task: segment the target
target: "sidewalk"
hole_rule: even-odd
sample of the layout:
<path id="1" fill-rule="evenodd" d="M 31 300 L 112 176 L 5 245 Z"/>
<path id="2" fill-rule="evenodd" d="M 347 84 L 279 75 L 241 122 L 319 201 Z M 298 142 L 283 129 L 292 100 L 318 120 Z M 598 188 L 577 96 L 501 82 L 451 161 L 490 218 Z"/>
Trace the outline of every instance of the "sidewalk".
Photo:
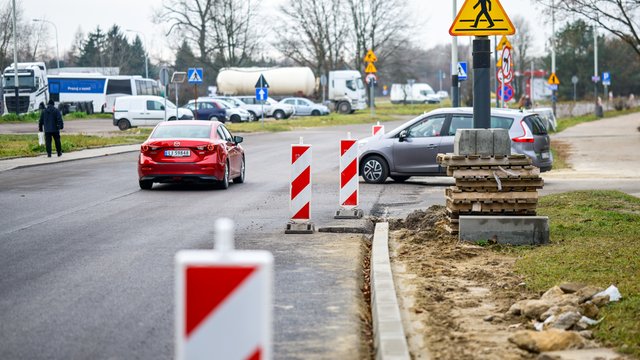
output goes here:
<path id="1" fill-rule="evenodd" d="M 42 165 L 91 158 L 119 154 L 128 152 L 139 151 L 140 147 L 139 143 L 134 145 L 123 145 L 99 148 L 89 149 L 64 153 L 61 157 L 57 157 L 54 151 L 51 158 L 49 158 L 45 155 L 41 155 L 36 157 L 29 157 L 0 160 L 0 172 L 18 168 Z"/>

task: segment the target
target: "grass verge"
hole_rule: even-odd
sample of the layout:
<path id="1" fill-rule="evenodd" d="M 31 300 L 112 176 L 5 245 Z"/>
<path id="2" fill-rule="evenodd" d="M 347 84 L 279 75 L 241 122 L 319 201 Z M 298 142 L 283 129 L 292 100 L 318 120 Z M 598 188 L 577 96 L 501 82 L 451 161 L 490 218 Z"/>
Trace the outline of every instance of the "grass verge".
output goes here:
<path id="1" fill-rule="evenodd" d="M 539 214 L 550 217 L 551 245 L 530 249 L 516 250 L 520 258 L 516 263 L 516 270 L 526 277 L 528 286 L 535 291 L 543 291 L 555 285 L 565 282 L 582 282 L 605 288 L 612 284 L 616 285 L 624 296 L 621 302 L 608 305 L 599 316 L 604 319 L 598 326 L 595 332 L 597 339 L 606 345 L 617 347 L 620 352 L 640 357 L 640 262 L 640 199 L 615 191 L 580 191 L 541 197 L 538 209 Z"/>
<path id="2" fill-rule="evenodd" d="M 107 137 L 84 135 L 61 135 L 61 141 L 63 152 L 77 151 L 82 149 L 102 147 L 116 145 L 134 144 L 143 142 L 148 136 L 147 132 L 132 131 L 119 136 L 111 137 Z M 33 134 L 29 135 L 0 135 L 0 158 L 25 157 L 37 156 L 46 153 L 44 145 L 38 145 L 38 140 L 37 135 Z"/>
<path id="3" fill-rule="evenodd" d="M 0 116 L 0 123 L 36 123 L 39 121 L 40 113 L 38 112 L 34 112 L 30 113 L 17 115 L 15 114 L 8 114 Z M 88 115 L 83 112 L 73 112 L 63 116 L 63 120 L 92 119 L 100 118 L 103 119 L 107 118 L 111 119 L 113 114 L 94 114 Z"/>
<path id="4" fill-rule="evenodd" d="M 562 118 L 557 120 L 557 127 L 556 132 L 560 132 L 568 128 L 582 123 L 599 120 L 602 119 L 593 115 L 585 115 L 581 116 L 566 118 Z M 619 111 L 609 111 L 604 113 L 604 118 L 609 118 L 614 117 L 640 112 L 640 107 L 635 108 Z"/>

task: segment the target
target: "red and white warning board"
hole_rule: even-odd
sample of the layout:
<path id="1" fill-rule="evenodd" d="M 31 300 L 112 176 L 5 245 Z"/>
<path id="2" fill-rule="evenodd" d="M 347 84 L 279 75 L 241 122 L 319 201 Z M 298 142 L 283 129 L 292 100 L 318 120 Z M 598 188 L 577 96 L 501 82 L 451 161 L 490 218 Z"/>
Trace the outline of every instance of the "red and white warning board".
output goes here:
<path id="1" fill-rule="evenodd" d="M 290 208 L 292 216 L 291 219 L 295 221 L 308 221 L 310 218 L 310 205 L 312 192 L 311 185 L 311 172 L 312 150 L 311 145 L 297 144 L 299 145 L 292 145 L 291 152 L 291 171 L 290 194 Z"/>
<path id="2" fill-rule="evenodd" d="M 384 125 L 380 125 L 379 122 L 377 125 L 373 125 L 372 130 L 372 134 L 373 136 L 380 135 L 384 135 L 385 131 Z"/>
<path id="3" fill-rule="evenodd" d="M 210 359 L 249 360 L 272 359 L 272 320 L 273 256 L 267 251 L 230 251 L 224 252 L 209 250 L 184 250 L 176 254 L 175 293 L 175 358 L 179 360 Z"/>
<path id="4" fill-rule="evenodd" d="M 350 209 L 357 207 L 359 198 L 358 159 L 358 151 L 357 140 L 354 139 L 340 140 L 340 184 L 339 199 L 341 208 Z"/>

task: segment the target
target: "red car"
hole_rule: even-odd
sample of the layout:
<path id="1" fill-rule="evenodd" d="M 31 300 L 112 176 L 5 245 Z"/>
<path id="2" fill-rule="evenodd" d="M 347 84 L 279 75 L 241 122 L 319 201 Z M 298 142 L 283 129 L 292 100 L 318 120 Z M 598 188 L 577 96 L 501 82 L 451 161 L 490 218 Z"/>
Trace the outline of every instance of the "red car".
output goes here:
<path id="1" fill-rule="evenodd" d="M 139 185 L 141 189 L 147 190 L 152 188 L 154 182 L 161 183 L 189 181 L 200 182 L 212 182 L 222 189 L 228 188 L 230 178 L 235 183 L 243 183 L 245 179 L 245 160 L 244 151 L 240 144 L 244 139 L 239 136 L 233 136 L 223 124 L 217 121 L 208 121 L 189 120 L 181 121 L 162 122 L 157 125 L 147 140 L 142 144 L 138 163 Z"/>

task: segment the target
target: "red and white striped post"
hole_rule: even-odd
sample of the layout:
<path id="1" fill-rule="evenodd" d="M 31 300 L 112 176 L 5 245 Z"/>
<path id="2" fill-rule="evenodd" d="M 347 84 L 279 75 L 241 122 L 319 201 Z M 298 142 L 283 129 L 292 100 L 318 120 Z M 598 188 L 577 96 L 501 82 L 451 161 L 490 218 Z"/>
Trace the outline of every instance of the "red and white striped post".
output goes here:
<path id="1" fill-rule="evenodd" d="M 228 219 L 221 219 L 216 222 L 216 243 L 215 250 L 184 250 L 177 253 L 175 260 L 175 358 L 179 360 L 212 359 L 251 360 L 272 359 L 273 255 L 266 251 L 237 251 L 233 249 L 233 222 Z"/>
<path id="2" fill-rule="evenodd" d="M 347 140 L 340 140 L 340 178 L 339 201 L 340 207 L 333 218 L 340 219 L 362 218 L 362 210 L 356 209 L 359 203 L 358 148 L 356 139 L 351 139 L 351 133 L 348 133 Z"/>
<path id="3" fill-rule="evenodd" d="M 304 144 L 301 136 L 300 143 L 291 145 L 291 170 L 290 193 L 290 202 L 291 218 L 284 233 L 291 234 L 308 234 L 314 232 L 314 227 L 310 220 L 310 206 L 312 193 L 311 178 L 312 146 Z"/>
<path id="4" fill-rule="evenodd" d="M 372 127 L 372 134 L 373 136 L 380 135 L 384 135 L 385 131 L 384 125 L 381 125 L 380 122 L 376 122 L 378 123 Z"/>

